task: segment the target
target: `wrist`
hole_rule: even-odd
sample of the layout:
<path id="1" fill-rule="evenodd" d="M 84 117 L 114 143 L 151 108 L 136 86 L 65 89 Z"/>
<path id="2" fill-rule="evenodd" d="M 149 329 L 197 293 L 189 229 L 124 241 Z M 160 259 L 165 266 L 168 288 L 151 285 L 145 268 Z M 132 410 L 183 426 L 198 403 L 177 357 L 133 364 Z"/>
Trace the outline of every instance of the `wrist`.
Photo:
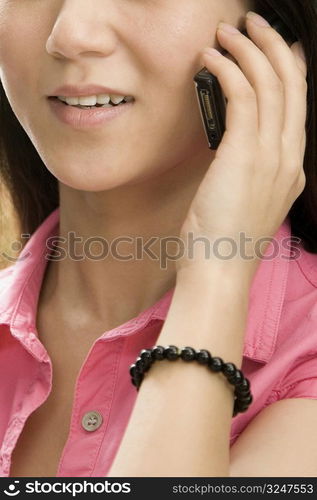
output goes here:
<path id="1" fill-rule="evenodd" d="M 215 288 L 224 293 L 249 293 L 252 283 L 255 274 L 258 266 L 255 262 L 251 263 L 239 262 L 217 260 L 209 261 L 204 259 L 199 261 L 191 262 L 178 267 L 176 278 L 176 286 L 187 287 L 202 287 L 206 290 Z"/>
<path id="2" fill-rule="evenodd" d="M 172 344 L 180 346 L 191 346 L 198 349 L 203 348 L 208 349 L 215 355 L 234 362 L 238 365 L 241 361 L 245 334 L 249 300 L 249 288 L 243 273 L 237 272 L 226 272 L 220 267 L 208 268 L 208 274 L 203 267 L 195 268 L 195 273 L 190 272 L 182 273 L 178 278 L 173 296 L 166 319 L 158 338 L 156 344 L 167 345 Z"/>

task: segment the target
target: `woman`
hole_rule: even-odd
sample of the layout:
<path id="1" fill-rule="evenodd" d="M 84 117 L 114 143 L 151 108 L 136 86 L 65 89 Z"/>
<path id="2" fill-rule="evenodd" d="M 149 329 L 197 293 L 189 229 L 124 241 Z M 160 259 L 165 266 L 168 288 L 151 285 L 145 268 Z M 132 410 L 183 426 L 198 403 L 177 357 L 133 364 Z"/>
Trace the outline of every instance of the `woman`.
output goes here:
<path id="1" fill-rule="evenodd" d="M 317 75 L 313 57 L 316 46 L 316 12 L 312 1 L 187 0 L 159 0 L 155 2 L 93 1 L 87 11 L 85 0 L 26 2 L 0 0 L 0 21 L 2 174 L 19 216 L 24 247 L 17 262 L 1 272 L 1 475 L 6 476 L 288 476 L 316 475 L 316 431 L 317 397 L 316 284 L 316 105 L 313 99 Z M 223 375 L 194 363 L 162 361 L 153 363 L 137 392 L 128 372 L 141 350 L 157 345 L 207 349 L 213 356 L 234 364 L 249 381 L 253 400 L 247 410 L 233 416 L 234 391 Z M 228 102 L 225 136 L 216 152 L 207 148 L 192 77 L 204 66 L 218 78 Z M 301 42 L 289 46 L 273 28 L 252 14 L 245 17 L 250 9 L 265 16 L 275 10 Z M 124 95 L 129 99 L 115 110 L 90 111 L 77 106 L 118 103 Z M 245 251 L 232 252 L 242 233 L 246 239 Z M 204 48 L 225 49 L 230 56 L 217 56 Z M 208 259 L 205 254 L 206 243 L 217 243 Z M 291 234 L 304 244 L 290 246 Z M 240 33 L 246 27 L 249 38 Z"/>

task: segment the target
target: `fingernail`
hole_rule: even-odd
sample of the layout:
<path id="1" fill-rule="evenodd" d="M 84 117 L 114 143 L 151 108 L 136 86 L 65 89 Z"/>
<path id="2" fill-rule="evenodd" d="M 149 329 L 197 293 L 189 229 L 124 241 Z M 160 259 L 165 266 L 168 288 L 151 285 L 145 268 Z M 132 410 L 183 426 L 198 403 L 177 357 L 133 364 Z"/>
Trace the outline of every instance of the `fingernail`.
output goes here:
<path id="1" fill-rule="evenodd" d="M 236 34 L 239 33 L 240 35 L 240 31 L 233 26 L 229 24 L 221 22 L 218 25 L 218 30 L 221 30 L 232 34 Z"/>
<path id="2" fill-rule="evenodd" d="M 208 47 L 204 49 L 204 53 L 208 55 L 213 56 L 218 57 L 222 55 L 217 49 Z"/>
<path id="3" fill-rule="evenodd" d="M 270 27 L 270 24 L 261 16 L 252 11 L 249 11 L 246 15 L 246 17 L 254 23 L 259 26 L 263 26 Z"/>

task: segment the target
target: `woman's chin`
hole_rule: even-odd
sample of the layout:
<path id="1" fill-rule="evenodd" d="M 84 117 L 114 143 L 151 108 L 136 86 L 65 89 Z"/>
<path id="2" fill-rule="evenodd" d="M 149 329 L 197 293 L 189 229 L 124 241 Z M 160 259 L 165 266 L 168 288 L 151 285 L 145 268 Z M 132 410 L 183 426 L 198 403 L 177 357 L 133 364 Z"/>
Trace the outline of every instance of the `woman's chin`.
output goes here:
<path id="1" fill-rule="evenodd" d="M 131 170 L 127 171 L 126 168 L 120 167 L 116 168 L 104 166 L 97 169 L 92 166 L 92 168 L 87 168 L 87 165 L 70 165 L 62 167 L 59 163 L 58 168 L 51 167 L 47 167 L 54 177 L 61 183 L 73 189 L 85 191 L 95 192 L 109 190 L 130 183 L 134 175 L 131 176 Z"/>
<path id="2" fill-rule="evenodd" d="M 112 189 L 119 186 L 121 182 L 116 182 L 113 180 L 107 179 L 105 175 L 101 178 L 95 177 L 88 179 L 87 177 L 79 175 L 75 177 L 63 176 L 57 176 L 56 174 L 52 174 L 57 178 L 57 180 L 61 183 L 73 189 L 78 190 L 90 192 L 96 192 L 108 190 Z"/>

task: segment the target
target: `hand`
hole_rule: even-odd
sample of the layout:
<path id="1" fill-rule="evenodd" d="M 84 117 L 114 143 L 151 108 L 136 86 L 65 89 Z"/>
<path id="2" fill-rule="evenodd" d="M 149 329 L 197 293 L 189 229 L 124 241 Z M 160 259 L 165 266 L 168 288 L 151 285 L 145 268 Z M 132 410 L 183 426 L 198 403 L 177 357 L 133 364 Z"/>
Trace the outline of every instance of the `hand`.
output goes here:
<path id="1" fill-rule="evenodd" d="M 284 220 L 294 202 L 304 189 L 306 180 L 303 165 L 306 144 L 307 84 L 307 66 L 299 51 L 299 41 L 289 47 L 282 37 L 273 28 L 257 26 L 247 18 L 247 31 L 250 39 L 240 33 L 234 34 L 218 31 L 217 35 L 219 42 L 238 63 L 224 56 L 216 57 L 203 53 L 202 62 L 218 79 L 227 99 L 226 130 L 215 156 L 193 200 L 179 235 L 186 241 L 188 231 L 192 232 L 195 238 L 204 236 L 212 241 L 221 237 L 232 238 L 239 244 L 239 233 L 244 232 L 247 238 L 251 237 L 247 255 L 253 255 L 256 239 L 263 237 L 273 237 Z M 201 263 L 201 257 L 190 261 L 186 259 L 177 262 L 177 271 Z M 252 277 L 260 261 L 255 257 L 251 265 Z M 261 251 L 263 255 L 267 247 L 262 244 Z M 246 264 L 246 269 L 250 270 L 250 259 Z M 224 255 L 230 254 L 229 249 Z"/>

